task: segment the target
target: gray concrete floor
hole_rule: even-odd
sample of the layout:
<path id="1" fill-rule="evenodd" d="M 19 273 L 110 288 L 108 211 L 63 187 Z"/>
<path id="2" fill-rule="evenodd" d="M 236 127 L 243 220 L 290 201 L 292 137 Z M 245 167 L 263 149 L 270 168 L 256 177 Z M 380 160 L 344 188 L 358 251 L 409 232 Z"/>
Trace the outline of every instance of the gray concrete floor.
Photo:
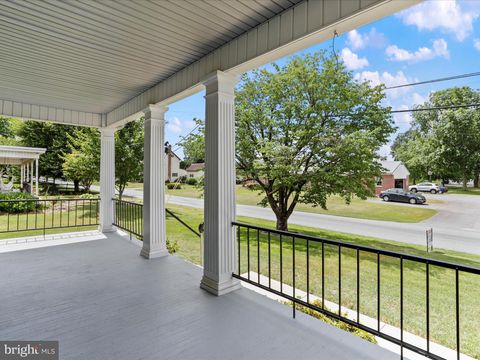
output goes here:
<path id="1" fill-rule="evenodd" d="M 246 289 L 242 289 L 221 297 L 212 296 L 199 288 L 201 269 L 174 256 L 161 259 L 145 260 L 139 256 L 139 247 L 111 233 L 107 239 L 0 254 L 0 340 L 60 340 L 60 359 L 109 360 L 162 359 L 398 359 L 397 355 L 308 316 L 297 313 L 297 319 L 292 319 L 290 308 Z"/>

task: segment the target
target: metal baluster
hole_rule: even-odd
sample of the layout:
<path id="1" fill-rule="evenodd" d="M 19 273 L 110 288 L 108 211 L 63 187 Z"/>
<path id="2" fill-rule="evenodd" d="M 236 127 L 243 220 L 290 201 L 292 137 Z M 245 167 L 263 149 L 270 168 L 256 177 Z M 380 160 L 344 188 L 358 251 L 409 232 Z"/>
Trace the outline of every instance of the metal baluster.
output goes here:
<path id="1" fill-rule="evenodd" d="M 293 235 L 292 240 L 292 272 L 293 277 L 292 281 L 293 285 L 293 300 L 294 298 L 293 305 L 293 318 L 295 318 L 296 313 L 296 283 L 295 260 L 295 238 Z"/>
<path id="2" fill-rule="evenodd" d="M 459 300 L 459 272 L 458 267 L 456 267 L 455 272 L 455 287 L 456 309 L 456 341 L 457 359 L 460 360 L 460 356 L 461 352 L 460 347 L 460 320 L 459 305 L 460 307 Z"/>
<path id="3" fill-rule="evenodd" d="M 240 234 L 241 227 L 237 225 L 237 237 L 238 255 L 238 275 L 241 275 L 241 232 Z"/>
<path id="4" fill-rule="evenodd" d="M 339 244 L 338 249 L 338 257 L 339 255 L 338 266 L 339 276 L 338 283 L 339 291 L 338 295 L 339 311 L 339 316 L 341 316 L 341 247 Z"/>
<path id="5" fill-rule="evenodd" d="M 358 247 L 356 251 L 357 259 L 357 323 L 360 323 L 360 261 L 359 250 Z"/>
<path id="6" fill-rule="evenodd" d="M 248 276 L 248 280 L 250 280 L 250 230 L 249 232 L 250 228 L 248 226 L 247 229 L 247 266 Z"/>
<path id="7" fill-rule="evenodd" d="M 325 260 L 324 252 L 325 248 L 324 246 L 324 242 L 322 240 L 322 309 L 324 309 L 325 305 L 325 279 L 324 272 L 325 268 L 324 264 Z"/>
<path id="8" fill-rule="evenodd" d="M 429 354 L 430 350 L 430 310 L 429 305 L 430 307 L 429 290 L 429 279 L 430 265 L 428 261 L 427 260 L 426 267 L 426 321 L 427 341 L 427 351 Z"/>
<path id="9" fill-rule="evenodd" d="M 307 266 L 306 279 L 307 299 L 307 303 L 310 303 L 309 298 L 310 289 L 309 282 L 310 282 L 309 275 L 309 241 L 307 238 L 306 243 L 306 268 Z"/>
<path id="10" fill-rule="evenodd" d="M 60 227 L 62 227 L 62 214 L 63 200 L 60 200 Z"/>
<path id="11" fill-rule="evenodd" d="M 403 289 L 403 265 L 404 265 L 403 261 L 403 257 L 400 257 L 400 332 L 401 330 L 400 336 L 401 346 L 400 344 L 401 355 L 401 359 L 403 359 Z"/>
<path id="12" fill-rule="evenodd" d="M 380 295 L 380 254 L 381 253 L 377 252 L 377 331 L 380 332 L 380 312 L 381 314 L 380 308 L 381 304 Z"/>
<path id="13" fill-rule="evenodd" d="M 268 231 L 268 266 L 269 288 L 271 288 L 271 233 L 272 232 Z"/>
<path id="14" fill-rule="evenodd" d="M 283 243 L 282 234 L 280 234 L 280 292 L 283 293 Z"/>
<path id="15" fill-rule="evenodd" d="M 78 201 L 79 200 L 75 199 L 75 226 L 77 226 L 78 220 Z"/>
<path id="16" fill-rule="evenodd" d="M 259 231 L 257 228 L 257 280 L 260 285 L 260 238 Z"/>

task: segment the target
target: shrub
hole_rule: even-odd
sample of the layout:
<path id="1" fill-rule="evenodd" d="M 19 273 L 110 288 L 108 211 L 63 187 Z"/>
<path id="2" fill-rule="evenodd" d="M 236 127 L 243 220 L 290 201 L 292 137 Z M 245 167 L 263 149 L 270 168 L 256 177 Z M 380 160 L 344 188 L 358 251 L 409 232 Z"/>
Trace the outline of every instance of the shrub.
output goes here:
<path id="1" fill-rule="evenodd" d="M 166 244 L 167 249 L 170 254 L 172 254 L 176 253 L 179 249 L 179 245 L 177 240 L 171 241 L 167 239 Z"/>
<path id="2" fill-rule="evenodd" d="M 188 178 L 187 180 L 187 184 L 190 185 L 197 185 L 198 182 L 196 178 Z"/>
<path id="3" fill-rule="evenodd" d="M 37 209 L 41 208 L 41 204 L 34 201 L 26 201 L 10 202 L 6 202 L 0 201 L 0 212 L 15 213 L 19 213 L 33 211 Z M 34 200 L 37 198 L 29 193 L 13 192 L 9 192 L 7 193 L 0 193 L 0 200 Z"/>
<path id="4" fill-rule="evenodd" d="M 179 183 L 168 183 L 167 186 L 167 188 L 171 190 L 174 189 L 181 189 L 181 184 Z"/>
<path id="5" fill-rule="evenodd" d="M 181 176 L 179 179 L 180 183 L 186 183 L 187 181 L 187 176 L 185 175 Z"/>

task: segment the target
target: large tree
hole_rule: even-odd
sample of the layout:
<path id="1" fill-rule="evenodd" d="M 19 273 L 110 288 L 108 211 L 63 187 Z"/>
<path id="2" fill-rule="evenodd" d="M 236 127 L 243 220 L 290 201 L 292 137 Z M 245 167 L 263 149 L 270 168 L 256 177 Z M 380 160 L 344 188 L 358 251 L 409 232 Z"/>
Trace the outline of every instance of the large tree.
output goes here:
<path id="1" fill-rule="evenodd" d="M 329 57 L 323 51 L 317 54 L 294 58 L 285 66 L 273 65 L 274 71 L 262 69 L 243 76 L 240 88 L 236 95 L 237 159 L 239 172 L 257 183 L 264 195 L 261 205 L 271 207 L 277 218 L 277 229 L 287 230 L 289 218 L 298 203 L 308 203 L 326 208 L 328 195 L 339 194 L 348 203 L 354 195 L 363 199 L 372 194 L 375 177 L 382 173 L 377 153 L 381 145 L 385 143 L 393 130 L 390 109 L 380 105 L 385 96 L 382 87 L 354 81 L 353 76 L 336 57 Z"/>
<path id="2" fill-rule="evenodd" d="M 138 119 L 140 120 L 130 122 L 124 126 L 121 130 L 117 131 L 115 135 L 115 166 L 116 186 L 119 193 L 119 198 L 121 199 L 127 183 L 131 181 L 140 181 L 143 177 L 144 142 L 144 118 Z"/>
<path id="3" fill-rule="evenodd" d="M 69 143 L 69 151 L 64 155 L 63 172 L 65 178 L 74 182 L 75 190 L 78 193 L 80 184 L 88 191 L 92 183 L 99 179 L 100 153 L 100 139 L 98 130 L 90 128 L 78 128 L 73 135 L 68 135 Z"/>
<path id="4" fill-rule="evenodd" d="M 480 93 L 468 87 L 457 87 L 431 93 L 428 100 L 422 105 L 417 107 L 418 111 L 414 112 L 411 128 L 408 132 L 397 137 L 392 152 L 395 158 L 404 162 L 420 177 L 426 177 L 430 174 L 435 177 L 460 181 L 466 190 L 468 180 L 474 179 L 477 184 L 480 170 L 480 112 L 474 107 L 470 108 L 430 109 L 435 108 L 480 103 Z"/>
<path id="5" fill-rule="evenodd" d="M 205 127 L 203 119 L 194 118 L 193 120 L 196 125 L 193 131 L 187 135 L 181 138 L 181 139 L 177 144 L 183 148 L 184 156 L 184 160 L 185 164 L 184 167 L 188 167 L 191 163 L 201 163 L 205 161 Z"/>

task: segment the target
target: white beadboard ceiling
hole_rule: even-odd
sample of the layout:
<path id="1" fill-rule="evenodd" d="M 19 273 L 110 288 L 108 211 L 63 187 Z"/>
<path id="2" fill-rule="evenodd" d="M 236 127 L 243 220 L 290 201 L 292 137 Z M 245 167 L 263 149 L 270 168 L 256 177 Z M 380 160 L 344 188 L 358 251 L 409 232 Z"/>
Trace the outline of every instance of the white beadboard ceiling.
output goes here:
<path id="1" fill-rule="evenodd" d="M 78 0 L 73 1 L 39 0 L 4 1 L 0 2 L 0 99 L 98 114 L 108 112 L 240 35 L 300 2 L 300 0 L 135 0 L 106 1 Z"/>

